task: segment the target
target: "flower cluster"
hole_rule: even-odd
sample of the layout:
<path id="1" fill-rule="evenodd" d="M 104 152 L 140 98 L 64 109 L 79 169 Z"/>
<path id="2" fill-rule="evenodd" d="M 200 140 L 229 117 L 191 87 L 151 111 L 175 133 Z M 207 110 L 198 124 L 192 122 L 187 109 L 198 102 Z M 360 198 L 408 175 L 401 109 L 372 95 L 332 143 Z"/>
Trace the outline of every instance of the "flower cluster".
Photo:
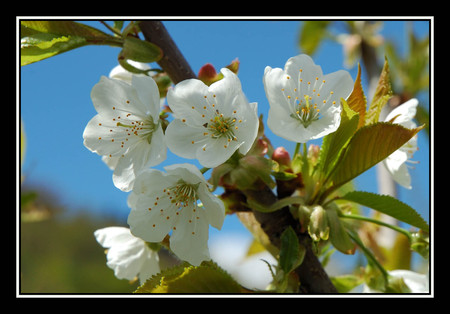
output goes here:
<path id="1" fill-rule="evenodd" d="M 256 103 L 250 103 L 245 96 L 238 76 L 228 68 L 221 69 L 221 79 L 208 84 L 198 79 L 185 80 L 168 90 L 166 99 L 172 119 L 168 121 L 168 115 L 161 113 L 161 101 L 157 83 L 150 76 L 132 74 L 119 67 L 112 71 L 109 78 L 104 77 L 92 88 L 91 97 L 97 113 L 88 123 L 83 134 L 84 144 L 88 149 L 102 156 L 103 161 L 113 170 L 113 181 L 116 187 L 130 193 L 128 201 L 131 210 L 127 221 L 130 229 L 116 227 L 97 230 L 95 236 L 101 245 L 109 249 L 107 257 L 109 267 L 114 269 L 117 277 L 131 279 L 138 275 L 142 282 L 151 275 L 159 271 L 157 254 L 150 249 L 149 243 L 168 242 L 171 251 L 181 259 L 197 266 L 210 258 L 208 247 L 209 225 L 221 230 L 225 216 L 225 207 L 222 201 L 211 192 L 211 186 L 197 167 L 186 163 L 166 166 L 163 171 L 151 169 L 166 160 L 168 150 L 181 158 L 196 159 L 204 168 L 216 168 L 214 174 L 227 174 L 230 187 L 237 179 L 235 174 L 245 175 L 250 183 L 255 181 L 252 176 L 259 176 L 265 183 L 270 181 L 271 164 L 265 163 L 262 156 L 267 152 L 267 142 L 261 140 L 259 132 L 261 128 Z M 341 99 L 347 99 L 353 90 L 354 83 L 349 73 L 342 70 L 324 75 L 321 68 L 307 55 L 299 55 L 288 59 L 284 69 L 266 67 L 263 77 L 263 84 L 270 107 L 267 123 L 273 133 L 290 141 L 301 143 L 320 138 L 336 131 L 341 123 Z M 410 187 L 410 179 L 405 164 L 417 147 L 414 138 L 383 162 L 397 181 L 405 187 Z M 386 121 L 412 128 L 417 100 L 412 100 L 391 113 Z M 320 233 L 322 226 L 312 224 L 313 233 L 322 238 L 329 235 Z M 150 70 L 147 65 L 134 64 L 144 70 Z M 320 216 L 323 212 L 315 211 L 311 217 Z"/>
<path id="2" fill-rule="evenodd" d="M 97 231 L 95 235 L 100 244 L 109 248 L 108 266 L 115 269 L 116 277 L 129 279 L 137 274 L 150 276 L 158 267 L 148 267 L 142 263 L 142 259 L 149 254 L 145 242 L 161 242 L 166 236 L 170 235 L 170 249 L 181 259 L 197 265 L 210 258 L 207 243 L 210 225 L 218 229 L 222 227 L 225 215 L 225 209 L 222 201 L 211 193 L 209 184 L 195 166 L 188 164 L 178 164 L 165 167 L 165 172 L 150 168 L 160 164 L 166 159 L 167 147 L 175 154 L 185 158 L 195 158 L 205 167 L 211 168 L 222 164 L 237 151 L 246 155 L 256 139 L 259 123 L 256 103 L 249 103 L 244 95 L 237 75 L 225 68 L 221 70 L 223 79 L 209 86 L 196 79 L 183 81 L 168 92 L 167 100 L 174 118 L 163 132 L 159 93 L 157 83 L 149 76 L 131 74 L 119 66 L 112 71 L 109 78 L 103 76 L 91 91 L 91 98 L 97 113 L 86 126 L 83 136 L 85 147 L 102 156 L 102 160 L 113 170 L 113 181 L 116 187 L 127 192 L 131 191 L 128 202 L 131 210 L 128 220 L 130 230 L 108 228 Z M 149 70 L 144 64 L 134 64 L 139 68 Z M 124 265 L 130 265 L 132 270 L 124 271 Z M 127 252 L 132 256 L 126 257 Z"/>

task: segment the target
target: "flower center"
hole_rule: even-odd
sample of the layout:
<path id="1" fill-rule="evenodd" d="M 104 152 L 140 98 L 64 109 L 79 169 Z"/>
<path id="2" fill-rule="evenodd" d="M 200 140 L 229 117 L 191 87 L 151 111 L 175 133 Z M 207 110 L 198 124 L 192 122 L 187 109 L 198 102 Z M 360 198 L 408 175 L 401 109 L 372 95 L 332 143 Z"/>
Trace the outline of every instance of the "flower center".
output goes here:
<path id="1" fill-rule="evenodd" d="M 121 122 L 117 122 L 117 126 L 125 128 L 128 133 L 129 131 L 129 135 L 133 134 L 140 137 L 141 138 L 148 141 L 149 145 L 151 142 L 152 136 L 154 132 L 157 128 L 157 124 L 154 123 L 154 118 L 150 115 L 149 115 L 143 120 L 129 121 L 129 124 L 125 124 Z"/>
<path id="2" fill-rule="evenodd" d="M 305 94 L 304 101 L 304 103 L 302 99 L 299 103 L 297 98 L 298 105 L 297 103 L 295 114 L 293 112 L 290 116 L 300 121 L 304 126 L 306 128 L 313 122 L 318 120 L 320 117 L 320 109 L 317 108 L 317 104 L 312 105 L 309 101 L 313 98 Z"/>
<path id="3" fill-rule="evenodd" d="M 200 183 L 196 184 L 189 184 L 182 180 L 179 180 L 175 186 L 165 189 L 164 192 L 170 197 L 171 203 L 175 203 L 176 207 L 186 207 L 191 205 L 196 204 L 198 198 L 197 195 L 197 190 Z"/>
<path id="4" fill-rule="evenodd" d="M 221 137 L 225 137 L 228 139 L 234 139 L 235 137 L 233 130 L 236 120 L 237 119 L 223 117 L 223 113 L 215 116 L 208 125 L 208 129 L 209 129 L 211 133 L 211 137 L 216 139 Z"/>

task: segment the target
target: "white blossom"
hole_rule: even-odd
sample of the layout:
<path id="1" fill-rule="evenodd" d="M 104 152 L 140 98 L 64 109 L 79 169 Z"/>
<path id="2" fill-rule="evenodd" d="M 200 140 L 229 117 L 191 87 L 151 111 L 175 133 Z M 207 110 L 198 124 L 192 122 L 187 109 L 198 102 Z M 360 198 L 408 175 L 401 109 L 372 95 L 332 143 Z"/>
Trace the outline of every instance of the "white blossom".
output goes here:
<path id="1" fill-rule="evenodd" d="M 89 121 L 83 133 L 84 145 L 92 151 L 102 156 L 110 168 L 114 169 L 113 180 L 116 187 L 124 191 L 131 191 L 135 177 L 139 172 L 146 168 L 154 166 L 166 159 L 166 147 L 162 127 L 159 121 L 160 106 L 159 93 L 156 83 L 152 78 L 145 76 L 133 76 L 130 84 L 120 80 L 103 77 L 92 89 L 91 96 L 94 106 L 98 114 Z"/>
<path id="2" fill-rule="evenodd" d="M 194 166 L 190 164 L 175 164 L 164 168 L 167 173 L 154 169 L 150 169 L 141 173 L 136 180 L 133 191 L 129 197 L 128 205 L 132 208 L 128 218 L 128 222 L 132 233 L 148 242 L 161 242 L 170 232 L 170 249 L 181 259 L 187 261 L 197 267 L 202 261 L 210 259 L 208 246 L 209 224 L 219 230 L 222 226 L 225 215 L 224 203 L 209 191 L 207 183 L 200 171 Z M 201 200 L 202 206 L 198 205 Z"/>
<path id="3" fill-rule="evenodd" d="M 125 279 L 132 280 L 138 275 L 141 285 L 149 278 L 160 271 L 158 254 L 150 249 L 143 240 L 132 235 L 128 228 L 120 227 L 106 227 L 108 228 L 99 229 L 94 232 L 95 237 L 99 244 L 108 249 L 107 252 L 107 266 L 114 270 L 115 276 L 119 279 Z"/>
<path id="4" fill-rule="evenodd" d="M 416 163 L 410 159 L 418 149 L 417 144 L 417 134 L 406 143 L 383 161 L 383 163 L 386 168 L 391 174 L 395 182 L 408 189 L 412 189 L 411 182 L 411 176 L 410 176 L 407 163 Z M 392 110 L 386 117 L 385 121 L 389 121 L 393 120 L 393 123 L 399 124 L 407 128 L 414 128 L 418 125 L 413 121 L 417 110 L 418 100 L 413 98 Z"/>
<path id="5" fill-rule="evenodd" d="M 266 95 L 270 105 L 267 123 L 272 132 L 281 137 L 294 142 L 303 143 L 309 140 L 320 138 L 337 130 L 340 124 L 340 116 L 341 110 L 340 101 L 341 97 L 345 99 L 351 94 L 354 84 L 349 72 L 342 70 L 324 75 L 320 66 L 316 65 L 309 56 L 303 54 L 291 58 L 286 62 L 284 70 L 280 68 L 273 68 L 266 66 L 263 79 Z"/>
<path id="6" fill-rule="evenodd" d="M 220 69 L 224 78 L 208 86 L 198 79 L 189 79 L 181 82 L 168 92 L 167 101 L 170 108 L 173 112 L 175 118 L 166 129 L 166 138 L 169 149 L 175 154 L 187 159 L 196 159 L 205 167 L 213 168 L 225 162 L 236 150 L 245 155 L 251 147 L 256 137 L 259 123 L 256 103 L 249 103 L 242 92 L 240 81 L 236 75 L 227 68 Z"/>

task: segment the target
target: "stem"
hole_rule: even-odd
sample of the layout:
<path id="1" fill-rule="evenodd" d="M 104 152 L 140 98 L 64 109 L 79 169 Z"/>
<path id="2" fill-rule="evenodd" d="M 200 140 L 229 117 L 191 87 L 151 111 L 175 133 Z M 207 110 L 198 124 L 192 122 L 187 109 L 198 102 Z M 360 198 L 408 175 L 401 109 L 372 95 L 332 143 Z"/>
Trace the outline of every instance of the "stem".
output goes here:
<path id="1" fill-rule="evenodd" d="M 296 158 L 294 157 L 298 154 L 300 147 L 301 143 L 297 143 L 295 148 L 293 158 Z"/>
<path id="2" fill-rule="evenodd" d="M 207 172 L 207 171 L 211 169 L 212 168 L 202 167 L 204 168 L 200 169 L 200 172 L 203 174 Z"/>
<path id="3" fill-rule="evenodd" d="M 365 221 L 380 225 L 391 229 L 403 234 L 404 235 L 408 238 L 411 243 L 412 241 L 412 236 L 410 232 L 404 229 L 394 225 L 389 224 L 385 222 L 371 218 L 363 216 L 351 214 L 340 214 L 340 217 L 350 219 Z"/>
<path id="4" fill-rule="evenodd" d="M 367 259 L 369 260 L 379 269 L 383 276 L 386 284 L 388 283 L 388 279 L 389 275 L 382 265 L 379 262 L 372 253 L 369 249 L 367 249 L 357 236 L 355 236 L 350 232 L 348 232 L 348 234 L 352 239 L 360 248 L 363 252 Z"/>
<path id="5" fill-rule="evenodd" d="M 100 21 L 100 23 L 104 25 L 107 28 L 113 33 L 121 37 L 122 37 L 122 34 L 116 29 L 107 24 L 105 21 Z"/>

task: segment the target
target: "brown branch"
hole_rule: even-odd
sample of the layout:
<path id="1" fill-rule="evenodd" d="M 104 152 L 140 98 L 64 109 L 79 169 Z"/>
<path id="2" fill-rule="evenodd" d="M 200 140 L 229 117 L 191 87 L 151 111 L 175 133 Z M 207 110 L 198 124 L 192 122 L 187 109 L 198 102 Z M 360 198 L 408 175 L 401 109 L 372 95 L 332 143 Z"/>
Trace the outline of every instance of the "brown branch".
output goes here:
<path id="1" fill-rule="evenodd" d="M 312 249 L 312 241 L 308 234 L 300 232 L 300 225 L 299 221 L 294 219 L 287 208 L 282 209 L 271 213 L 264 213 L 256 211 L 253 212 L 256 220 L 260 223 L 261 227 L 268 236 L 272 244 L 279 248 L 281 247 L 281 235 L 286 228 L 291 226 L 296 233 L 300 243 L 305 247 L 306 253 L 303 262 L 295 271 L 299 278 L 301 283 L 300 290 L 304 293 L 337 293 L 337 291 Z M 277 201 L 277 198 L 266 185 L 262 190 L 247 190 L 243 193 L 249 198 L 256 199 L 259 203 L 268 207 Z"/>
<path id="2" fill-rule="evenodd" d="M 280 238 L 282 233 L 288 226 L 292 226 L 296 232 L 300 243 L 306 248 L 306 254 L 302 264 L 295 270 L 301 281 L 301 292 L 308 293 L 336 293 L 337 291 L 312 250 L 311 240 L 309 236 L 300 232 L 300 223 L 294 219 L 287 208 L 271 213 L 263 213 L 254 211 L 254 216 L 270 239 L 271 243 L 280 248 L 281 244 Z M 159 46 L 163 52 L 163 57 L 158 63 L 165 72 L 166 72 L 175 84 L 183 80 L 196 77 L 194 73 L 167 31 L 161 22 L 157 21 L 144 21 L 140 23 L 140 27 L 145 39 Z M 242 191 L 248 198 L 252 198 L 256 200 L 261 204 L 269 206 L 278 200 L 276 196 L 267 186 L 263 185 L 262 190 L 250 190 Z"/>
<path id="3" fill-rule="evenodd" d="M 188 63 L 178 48 L 163 24 L 159 21 L 154 21 L 148 20 L 146 21 L 142 21 L 139 25 L 145 39 L 161 48 L 163 52 L 163 56 L 158 63 L 161 67 L 168 75 L 171 78 L 172 82 L 176 84 L 186 79 L 195 78 L 196 76 Z"/>

